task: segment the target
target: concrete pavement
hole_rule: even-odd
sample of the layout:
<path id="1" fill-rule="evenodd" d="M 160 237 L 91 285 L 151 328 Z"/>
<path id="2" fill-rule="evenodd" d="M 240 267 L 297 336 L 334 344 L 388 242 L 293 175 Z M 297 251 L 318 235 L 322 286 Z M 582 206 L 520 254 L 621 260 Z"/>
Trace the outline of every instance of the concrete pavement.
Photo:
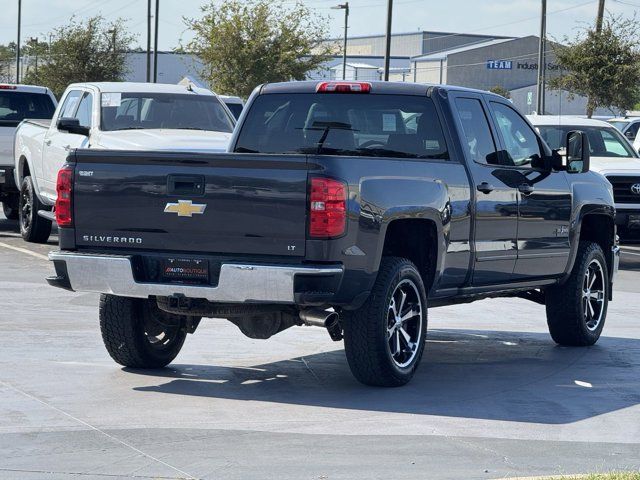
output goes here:
<path id="1" fill-rule="evenodd" d="M 333 343 L 321 329 L 296 327 L 265 341 L 246 339 L 233 325 L 221 320 L 205 320 L 170 368 L 148 372 L 128 371 L 115 364 L 104 350 L 99 333 L 96 295 L 70 293 L 48 287 L 42 279 L 53 270 L 44 257 L 53 246 L 25 244 L 17 235 L 14 223 L 0 220 L 0 479 L 138 478 L 277 479 L 383 479 L 448 478 L 482 479 L 640 468 L 640 249 L 627 248 L 602 339 L 595 347 L 578 349 L 555 346 L 547 333 L 543 307 L 523 300 L 503 299 L 431 310 L 426 355 L 413 383 L 401 389 L 377 389 L 360 386 L 349 373 L 341 343 Z"/>

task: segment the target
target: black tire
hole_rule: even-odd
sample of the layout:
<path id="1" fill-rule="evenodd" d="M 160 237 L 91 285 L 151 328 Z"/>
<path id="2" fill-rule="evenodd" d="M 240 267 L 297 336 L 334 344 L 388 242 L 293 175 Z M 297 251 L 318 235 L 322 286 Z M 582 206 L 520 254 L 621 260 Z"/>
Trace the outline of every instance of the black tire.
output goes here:
<path id="1" fill-rule="evenodd" d="M 573 346 L 589 346 L 595 344 L 599 338 L 605 323 L 608 304 L 609 290 L 609 276 L 606 260 L 602 250 L 598 244 L 588 241 L 580 241 L 574 266 L 569 278 L 563 285 L 550 287 L 546 291 L 546 305 L 547 321 L 550 333 L 554 341 L 560 345 Z M 587 271 L 593 276 L 587 278 Z M 588 289 L 584 286 L 591 283 Z M 602 279 L 596 278 L 601 274 Z M 597 279 L 590 282 L 593 277 Z"/>
<path id="2" fill-rule="evenodd" d="M 25 241 L 35 243 L 45 243 L 51 234 L 52 222 L 38 215 L 38 210 L 48 210 L 49 208 L 42 204 L 35 193 L 35 188 L 30 176 L 26 176 L 22 181 L 19 199 L 19 217 L 20 229 L 22 237 Z"/>
<path id="3" fill-rule="evenodd" d="M 4 199 L 2 203 L 3 205 L 3 212 L 6 218 L 10 220 L 17 220 L 19 215 L 19 196 L 20 195 L 16 194 Z"/>
<path id="4" fill-rule="evenodd" d="M 427 297 L 422 279 L 415 265 L 407 259 L 395 257 L 383 257 L 375 284 L 369 297 L 363 306 L 356 311 L 342 311 L 346 357 L 353 375 L 363 384 L 375 386 L 396 387 L 408 383 L 412 378 L 420 362 L 424 350 L 427 331 Z M 392 306 L 392 300 L 399 291 L 406 294 L 408 310 L 401 310 L 395 315 L 397 303 Z M 400 329 L 392 330 L 398 325 L 393 325 L 404 312 L 415 314 Z M 409 333 L 412 342 L 408 342 L 401 334 Z M 416 301 L 411 304 L 411 298 L 414 293 Z M 393 348 L 394 342 L 399 347 Z"/>
<path id="5" fill-rule="evenodd" d="M 181 350 L 187 334 L 185 317 L 171 314 L 159 310 L 154 300 L 128 298 L 103 294 L 100 298 L 99 314 L 101 331 L 104 344 L 111 357 L 118 363 L 126 367 L 146 369 L 161 368 L 172 362 Z"/>

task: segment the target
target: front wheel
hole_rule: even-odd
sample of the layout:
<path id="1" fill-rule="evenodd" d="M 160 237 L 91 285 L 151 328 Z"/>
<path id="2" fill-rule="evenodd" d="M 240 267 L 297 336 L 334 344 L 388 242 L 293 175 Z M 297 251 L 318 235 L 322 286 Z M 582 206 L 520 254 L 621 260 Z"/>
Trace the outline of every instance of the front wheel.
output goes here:
<path id="1" fill-rule="evenodd" d="M 359 381 L 368 385 L 391 387 L 404 385 L 412 379 L 423 354 L 427 330 L 427 300 L 424 285 L 420 274 L 414 264 L 407 259 L 395 257 L 383 257 L 374 287 L 368 299 L 360 309 L 353 311 L 343 311 L 344 338 L 346 356 L 352 372 Z"/>
<path id="2" fill-rule="evenodd" d="M 573 270 L 569 278 L 563 285 L 550 287 L 546 291 L 546 303 L 547 321 L 550 333 L 554 341 L 560 345 L 573 346 L 587 346 L 595 344 L 599 338 L 604 327 L 608 305 L 610 283 L 607 265 L 602 249 L 597 243 L 586 241 L 580 241 Z"/>
<path id="3" fill-rule="evenodd" d="M 46 208 L 39 200 L 35 192 L 35 188 L 31 176 L 26 176 L 21 185 L 19 200 L 19 219 L 21 235 L 25 241 L 36 243 L 45 243 L 48 239 L 50 235 L 52 227 L 52 222 L 38 215 L 38 211 Z"/>
<path id="4" fill-rule="evenodd" d="M 100 298 L 99 314 L 101 331 L 104 344 L 111 357 L 118 363 L 127 367 L 148 369 L 164 367 L 174 360 L 183 346 L 187 332 L 185 317 L 164 312 L 159 309 L 155 301 L 103 294 Z"/>

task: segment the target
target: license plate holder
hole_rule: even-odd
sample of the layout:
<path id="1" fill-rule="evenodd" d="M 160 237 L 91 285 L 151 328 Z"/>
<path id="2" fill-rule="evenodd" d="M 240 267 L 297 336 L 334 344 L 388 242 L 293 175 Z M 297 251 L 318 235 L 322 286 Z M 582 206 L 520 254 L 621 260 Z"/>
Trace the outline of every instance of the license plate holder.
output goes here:
<path id="1" fill-rule="evenodd" d="M 165 258 L 162 262 L 162 280 L 166 282 L 197 284 L 204 284 L 209 283 L 209 261 L 204 259 L 182 258 Z"/>

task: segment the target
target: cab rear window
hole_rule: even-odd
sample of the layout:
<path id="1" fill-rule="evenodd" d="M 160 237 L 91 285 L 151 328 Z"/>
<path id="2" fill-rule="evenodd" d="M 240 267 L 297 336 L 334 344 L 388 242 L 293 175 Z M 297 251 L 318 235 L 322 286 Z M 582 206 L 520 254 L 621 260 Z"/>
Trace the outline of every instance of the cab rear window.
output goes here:
<path id="1" fill-rule="evenodd" d="M 26 118 L 35 119 L 48 119 L 52 118 L 55 108 L 52 100 L 47 94 L 13 91 L 0 91 L 0 126 L 14 126 Z"/>
<path id="2" fill-rule="evenodd" d="M 412 158 L 448 159 L 448 152 L 441 126 L 432 100 L 427 97 L 401 95 L 333 94 L 268 94 L 257 97 L 251 106 L 237 141 L 235 151 L 249 153 L 341 155 Z"/>

